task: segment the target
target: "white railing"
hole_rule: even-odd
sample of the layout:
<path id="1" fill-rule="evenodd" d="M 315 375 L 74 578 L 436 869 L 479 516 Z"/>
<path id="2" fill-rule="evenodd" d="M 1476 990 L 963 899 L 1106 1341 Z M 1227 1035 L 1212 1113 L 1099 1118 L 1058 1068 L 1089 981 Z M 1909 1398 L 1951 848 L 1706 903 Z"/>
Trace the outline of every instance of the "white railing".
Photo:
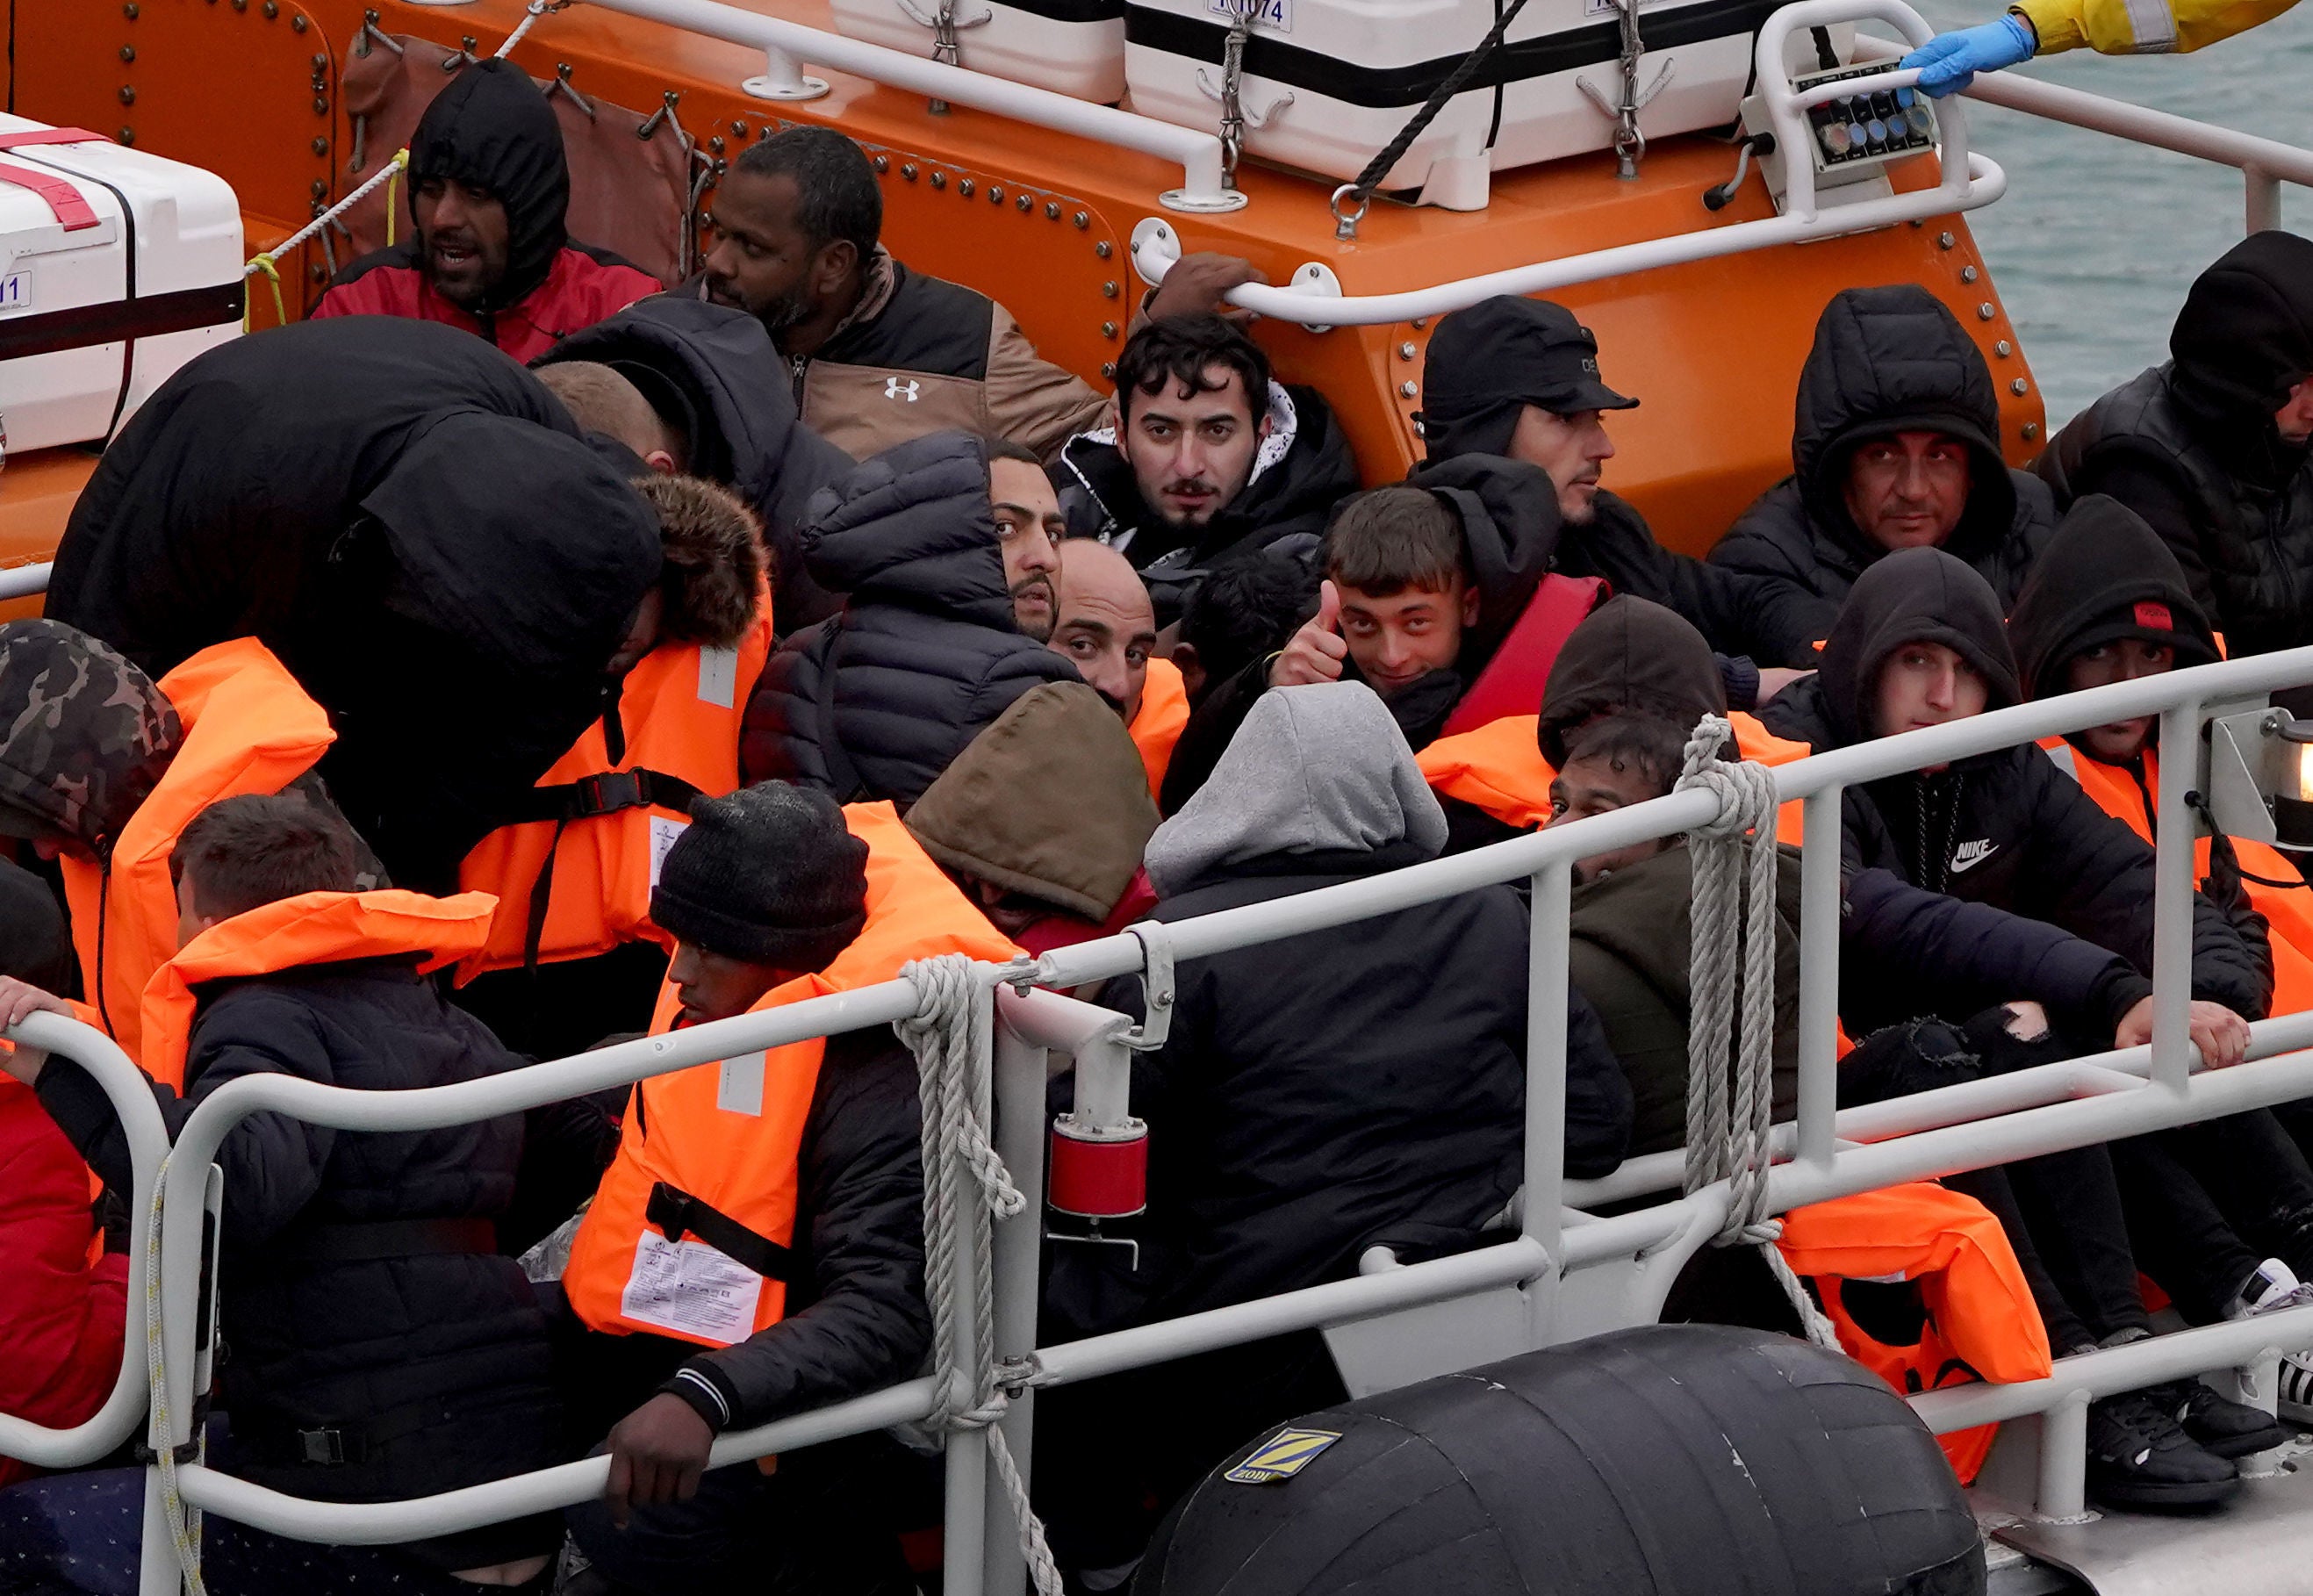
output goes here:
<path id="1" fill-rule="evenodd" d="M 0 569 L 0 601 L 42 595 L 47 591 L 51 570 L 51 562 L 43 561 L 24 565 Z"/>
<path id="2" fill-rule="evenodd" d="M 2253 1027 L 2250 1063 L 2198 1073 L 2184 1023 L 2189 994 L 2194 826 L 2185 802 L 2189 770 L 2172 771 L 2158 811 L 2152 1043 L 1842 1113 L 1834 1106 L 1841 795 L 1847 787 L 2109 721 L 2159 713 L 2164 747 L 2197 747 L 2203 709 L 2313 680 L 2313 648 L 2111 685 L 1817 755 L 1773 771 L 1779 798 L 1804 803 L 1799 1116 L 1768 1185 L 1777 1210 L 2313 1096 L 2313 1015 L 2267 1019 Z M 1028 1371 L 1003 1424 L 1017 1458 L 1029 1468 L 1033 1391 L 1276 1335 L 1512 1290 L 1521 1293 L 1524 1331 L 1502 1354 L 1609 1327 L 1579 1292 L 1648 1256 L 1650 1281 L 1613 1296 L 1612 1322 L 1650 1320 L 1678 1264 L 1720 1229 L 1729 1206 L 1725 1185 L 1602 1220 L 1561 1201 L 1649 1195 L 1670 1184 L 1644 1159 L 1604 1182 L 1563 1180 L 1568 895 L 1576 859 L 1691 829 L 1715 816 L 1717 798 L 1693 789 L 1451 859 L 1167 925 L 1174 959 L 1211 957 L 1436 901 L 1489 884 L 1528 880 L 1533 888 L 1526 1137 L 1519 1230 L 1498 1245 L 1071 1343 L 1033 1347 L 1041 1210 L 996 1225 L 997 1354 Z M 486 1118 L 822 1034 L 887 1024 L 919 1010 L 919 993 L 905 979 L 441 1089 L 368 1094 L 277 1076 L 245 1077 L 207 1097 L 184 1124 L 166 1171 L 160 1259 L 163 1362 L 175 1442 L 186 1440 L 204 1351 L 195 1345 L 204 1190 L 222 1141 L 249 1114 L 271 1111 L 346 1130 L 408 1132 Z M 2080 1511 L 2085 1401 L 2169 1376 L 2259 1363 L 2313 1342 L 2312 1309 L 2063 1360 L 2045 1381 L 1928 1393 L 1913 1405 L 1939 1431 L 2027 1414 L 2044 1415 L 2040 1511 L 2059 1517 Z M 979 973 L 999 994 L 995 1079 L 1001 1150 L 1025 1189 L 1040 1189 L 1046 1048 L 1086 1060 L 1118 1045 L 1125 1017 L 1045 991 L 1141 970 L 1144 943 L 1125 934 Z M 285 1535 L 355 1544 L 392 1543 L 567 1505 L 600 1491 L 606 1465 L 597 1458 L 417 1501 L 357 1505 L 306 1502 L 197 1465 L 178 1471 L 186 1502 Z M 1019 1590 L 1022 1572 L 1001 1498 L 981 1491 L 984 1441 L 952 1440 L 947 1581 L 957 1595 Z M 718 1440 L 717 1466 L 919 1418 L 933 1406 L 930 1382 L 920 1380 Z M 110 1042 L 69 1022 L 36 1017 L 18 1035 L 93 1067 L 126 1115 L 142 1119 L 153 1107 Z M 78 1458 L 134 1415 L 134 1380 L 73 1443 L 0 1421 L 0 1450 Z M 176 1583 L 163 1542 L 155 1541 L 144 1573 L 147 1596 Z M 154 1128 L 131 1125 L 140 1181 L 159 1160 Z"/>

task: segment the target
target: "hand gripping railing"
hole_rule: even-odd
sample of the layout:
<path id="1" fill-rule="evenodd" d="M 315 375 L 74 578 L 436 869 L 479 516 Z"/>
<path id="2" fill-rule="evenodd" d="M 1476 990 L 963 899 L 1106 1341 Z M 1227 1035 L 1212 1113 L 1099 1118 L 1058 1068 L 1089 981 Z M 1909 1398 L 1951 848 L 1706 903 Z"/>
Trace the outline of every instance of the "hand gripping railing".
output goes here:
<path id="1" fill-rule="evenodd" d="M 1805 802 L 1801 1012 L 1825 1017 L 1802 1037 L 1796 1157 L 1770 1172 L 1772 1211 L 2313 1096 L 2313 1016 L 2266 1020 L 2254 1027 L 2253 1063 L 2196 1074 L 2184 1022 L 2189 983 L 2194 832 L 2181 763 L 2158 806 L 2153 1043 L 1981 1084 L 1837 1115 L 1830 1017 L 1836 1012 L 1841 792 L 1848 787 L 2093 725 L 2159 713 L 2164 746 L 2194 746 L 2203 706 L 2313 681 L 2313 648 L 2127 682 L 1816 755 L 1774 771 L 1779 800 Z M 1693 789 L 1451 859 L 1169 925 L 1175 959 L 1214 957 L 1398 911 L 1495 883 L 1528 879 L 1534 889 L 1525 1195 L 1517 1233 L 1499 1246 L 1035 1350 L 1036 1209 L 996 1226 L 997 1352 L 1018 1377 L 1002 1427 L 1026 1470 L 1033 1391 L 1275 1335 L 1516 1287 L 1527 1301 L 1526 1345 L 1542 1345 L 1570 1333 L 1555 1311 L 1561 1282 L 1583 1271 L 1646 1254 L 1672 1264 L 1726 1223 L 1728 1185 L 1604 1220 L 1562 1206 L 1568 895 L 1575 860 L 1694 828 L 1717 814 L 1718 797 Z M 181 1440 L 189 1405 L 202 1176 L 232 1124 L 255 1111 L 282 1112 L 344 1129 L 414 1130 L 489 1116 L 767 1046 L 897 1019 L 919 1010 L 919 995 L 904 980 L 447 1088 L 366 1095 L 274 1076 L 237 1080 L 204 1102 L 186 1124 L 166 1179 L 162 1295 L 171 1414 Z M 2078 1501 L 2080 1398 L 2313 1344 L 2313 1313 L 2292 1313 L 2063 1361 L 2049 1382 L 1931 1394 L 1915 1404 L 1939 1430 L 2022 1412 L 2051 1413 L 2041 1503 L 2051 1512 Z M 348 1543 L 382 1543 L 447 1531 L 579 1500 L 602 1487 L 603 1464 L 594 1459 L 416 1502 L 358 1505 L 307 1503 L 198 1466 L 180 1470 L 186 1501 L 282 1533 Z M 1042 1118 L 1042 1051 L 1112 1045 L 1121 1018 L 1047 992 L 1001 995 L 995 1067 L 1000 1153 L 1033 1191 Z M 928 1382 L 919 1380 L 717 1442 L 718 1464 L 866 1430 L 931 1409 Z M 1062 949 L 1027 966 L 979 967 L 988 983 L 1068 987 L 1140 969 L 1144 945 L 1130 934 Z M 947 1577 L 958 1594 L 1018 1589 L 1017 1554 L 989 1533 L 1005 1504 L 984 1499 L 984 1516 L 957 1528 Z M 1887 1138 L 1860 1147 L 1842 1135 L 1878 1130 Z"/>
<path id="2" fill-rule="evenodd" d="M 49 1053 L 48 1069 L 84 1069 L 102 1089 L 120 1121 L 130 1154 L 132 1177 L 126 1331 L 120 1371 L 105 1402 L 92 1417 L 69 1429 L 55 1429 L 0 1413 L 0 1455 L 48 1468 L 84 1468 L 110 1453 L 132 1434 L 146 1408 L 146 1326 L 147 1227 L 140 1221 L 151 1204 L 154 1182 L 168 1150 L 168 1135 L 146 1078 L 111 1039 L 89 1026 L 52 1014 L 35 1013 L 0 1037 Z M 12 1200 L 13 1194 L 0 1193 L 0 1203 Z"/>

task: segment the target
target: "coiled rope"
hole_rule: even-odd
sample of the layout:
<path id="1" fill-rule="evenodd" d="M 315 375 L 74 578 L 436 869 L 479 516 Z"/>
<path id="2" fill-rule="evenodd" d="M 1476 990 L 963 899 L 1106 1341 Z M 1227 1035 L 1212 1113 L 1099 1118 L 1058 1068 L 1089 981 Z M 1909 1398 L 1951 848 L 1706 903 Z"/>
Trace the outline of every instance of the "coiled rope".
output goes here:
<path id="1" fill-rule="evenodd" d="M 180 1493 L 164 1368 L 161 1265 L 163 1204 L 169 1159 L 164 1157 L 154 1180 L 148 1216 L 145 1278 L 145 1337 L 149 1395 L 148 1444 L 159 1471 L 163 1517 L 189 1596 L 206 1596 L 200 1565 L 201 1514 L 198 1508 L 187 1509 Z M 206 1425 L 196 1424 L 192 1440 L 197 1458 L 205 1458 Z"/>
<path id="2" fill-rule="evenodd" d="M 1688 833 L 1693 874 L 1687 1133 L 1683 1190 L 1689 1195 L 1724 1179 L 1729 1186 L 1728 1217 L 1712 1245 L 1755 1244 L 1797 1313 L 1810 1342 L 1839 1351 L 1835 1332 L 1774 1245 L 1783 1227 L 1769 1212 L 1777 855 L 1775 789 L 1771 772 L 1755 762 L 1725 762 L 1718 753 L 1732 735 L 1727 719 L 1706 714 L 1690 735 L 1676 789 L 1709 789 L 1719 799 L 1718 816 Z"/>
<path id="3" fill-rule="evenodd" d="M 939 1396 L 926 1427 L 943 1434 L 984 1430 L 989 1458 L 1013 1509 L 1021 1548 L 1039 1596 L 1063 1596 L 1060 1577 L 1000 1426 L 1010 1398 L 999 1387 L 994 1345 L 992 1219 L 1021 1215 L 1028 1204 L 989 1142 L 975 1105 L 989 1083 L 993 990 L 974 977 L 974 961 L 961 953 L 907 963 L 901 973 L 920 994 L 918 1012 L 893 1027 L 917 1058 L 922 1108 L 926 1279 L 934 1323 L 932 1376 Z M 972 1317 L 978 1367 L 961 1372 L 955 1363 L 953 1333 L 960 1298 Z M 953 1195 L 959 1164 L 975 1196 L 957 1213 Z M 959 1400 L 959 1383 L 968 1391 L 969 1402 Z"/>

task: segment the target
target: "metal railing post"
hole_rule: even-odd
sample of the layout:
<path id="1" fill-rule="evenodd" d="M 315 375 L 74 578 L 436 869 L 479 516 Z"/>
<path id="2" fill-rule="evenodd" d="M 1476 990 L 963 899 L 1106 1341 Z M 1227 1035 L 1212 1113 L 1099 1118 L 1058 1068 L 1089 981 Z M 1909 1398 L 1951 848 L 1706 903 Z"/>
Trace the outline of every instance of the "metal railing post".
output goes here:
<path id="1" fill-rule="evenodd" d="M 997 1221 L 994 1230 L 995 1353 L 998 1360 L 1028 1358 L 1034 1351 L 1040 1293 L 1040 1261 L 1042 1212 L 1046 1049 L 1025 1041 L 998 1016 L 995 1039 L 996 1147 L 1018 1188 L 1028 1196 L 1028 1206 L 1016 1217 Z M 984 1512 L 988 1528 L 984 1563 L 987 1596 L 1022 1596 L 1027 1572 L 1008 1503 L 991 1479 Z M 1025 1389 L 1012 1398 L 1000 1425 L 1023 1481 L 1032 1480 L 1033 1392 Z"/>
<path id="2" fill-rule="evenodd" d="M 1799 1019 L 1797 1157 L 1827 1169 L 1834 1158 L 1837 1080 L 1837 1044 L 1842 838 L 1842 788 L 1834 785 L 1805 800 L 1801 871 L 1800 967 Z"/>
<path id="3" fill-rule="evenodd" d="M 2086 1513 L 2085 1473 L 2087 1459 L 2086 1418 L 2090 1399 L 2087 1391 L 2071 1391 L 2042 1415 L 2036 1511 L 2041 1518 L 2058 1521 L 2077 1521 Z"/>
<path id="4" fill-rule="evenodd" d="M 1541 1246 L 1551 1261 L 1552 1275 L 1560 1273 L 1563 1202 L 1571 860 L 1559 860 L 1535 873 L 1531 881 L 1526 1098 L 1525 1118 L 1523 1234 Z M 1538 1347 L 1548 1343 L 1554 1292 L 1546 1278 L 1527 1286 L 1530 1345 Z"/>
<path id="5" fill-rule="evenodd" d="M 2246 195 L 2246 231 L 2249 234 L 2282 227 L 2281 179 L 2254 165 L 2245 165 L 2242 169 Z"/>
<path id="6" fill-rule="evenodd" d="M 2197 824 L 2185 799 L 2193 766 L 2191 755 L 2200 734 L 2200 701 L 2189 699 L 2161 712 L 2159 726 L 2162 748 L 2174 751 L 2158 798 L 2156 841 L 2156 893 L 2154 913 L 2154 1017 L 2150 1078 L 2155 1086 L 2172 1091 L 2182 1091 L 2194 1063 L 2187 1034 L 2187 1011 L 2191 1001 Z"/>
<path id="7" fill-rule="evenodd" d="M 956 1596 L 981 1596 L 989 1504 L 987 1431 L 979 1428 L 952 1429 L 945 1438 L 943 1591 Z M 975 1260 L 971 1257 L 974 1206 L 985 1202 L 965 1158 L 949 1158 L 946 1197 L 954 1223 L 963 1227 L 963 1243 L 954 1249 L 954 1271 L 944 1283 L 952 1305 L 952 1344 L 955 1380 L 968 1390 L 973 1388 L 982 1355 L 973 1307 Z M 992 1112 L 991 1080 L 984 1074 L 972 1081 L 972 1108 L 982 1124 L 989 1124 Z M 994 1000 L 990 995 L 980 1022 L 994 1027 Z"/>

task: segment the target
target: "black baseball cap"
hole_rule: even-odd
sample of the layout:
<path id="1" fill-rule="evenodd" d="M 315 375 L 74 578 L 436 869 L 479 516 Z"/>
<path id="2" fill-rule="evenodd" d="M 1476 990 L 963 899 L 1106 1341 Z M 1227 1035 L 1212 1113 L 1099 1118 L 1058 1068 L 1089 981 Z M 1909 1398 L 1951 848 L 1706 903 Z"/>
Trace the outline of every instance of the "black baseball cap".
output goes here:
<path id="1" fill-rule="evenodd" d="M 1606 385 L 1600 375 L 1596 337 L 1569 310 L 1548 301 L 1500 295 L 1443 317 L 1430 340 L 1423 366 L 1424 409 L 1417 415 L 1432 461 L 1473 453 L 1500 454 L 1507 449 L 1519 410 L 1528 403 L 1559 414 L 1594 410 L 1629 410 L 1640 403 Z"/>

